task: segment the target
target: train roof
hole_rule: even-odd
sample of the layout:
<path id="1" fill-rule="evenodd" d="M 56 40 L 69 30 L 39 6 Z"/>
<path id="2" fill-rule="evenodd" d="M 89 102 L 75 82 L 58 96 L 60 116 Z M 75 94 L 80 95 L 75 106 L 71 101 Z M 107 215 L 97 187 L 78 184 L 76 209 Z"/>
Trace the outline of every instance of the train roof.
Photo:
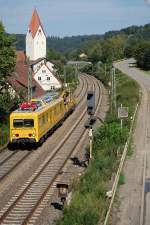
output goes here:
<path id="1" fill-rule="evenodd" d="M 62 101 L 64 99 L 61 97 L 57 98 L 55 98 L 48 102 L 44 105 L 36 108 L 35 110 L 29 109 L 27 109 L 23 110 L 19 108 L 11 113 L 40 113 L 44 110 L 55 105 L 56 104 Z M 34 100 L 41 101 L 42 99 L 42 101 L 44 100 L 42 96 L 41 98 L 38 98 Z"/>

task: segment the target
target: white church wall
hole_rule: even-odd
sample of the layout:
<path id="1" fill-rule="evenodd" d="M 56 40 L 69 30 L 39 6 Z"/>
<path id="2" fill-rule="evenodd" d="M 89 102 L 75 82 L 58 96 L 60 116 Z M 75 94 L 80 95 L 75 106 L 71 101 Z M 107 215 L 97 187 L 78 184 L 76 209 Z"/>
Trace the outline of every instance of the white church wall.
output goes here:
<path id="1" fill-rule="evenodd" d="M 39 27 L 36 34 L 34 38 L 34 59 L 32 60 L 36 60 L 40 58 L 45 58 L 46 56 L 46 38 L 42 28 L 41 27 L 40 25 Z"/>
<path id="2" fill-rule="evenodd" d="M 33 40 L 31 32 L 28 31 L 26 37 L 26 56 L 30 59 L 28 60 L 33 60 L 34 56 L 34 38 Z"/>

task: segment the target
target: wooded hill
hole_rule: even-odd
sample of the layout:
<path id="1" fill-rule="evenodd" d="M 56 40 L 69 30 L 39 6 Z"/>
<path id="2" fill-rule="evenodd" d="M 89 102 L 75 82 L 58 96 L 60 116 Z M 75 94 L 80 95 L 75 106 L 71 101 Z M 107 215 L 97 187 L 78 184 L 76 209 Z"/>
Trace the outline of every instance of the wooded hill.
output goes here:
<path id="1" fill-rule="evenodd" d="M 87 45 L 87 43 L 97 40 L 100 40 L 107 39 L 120 34 L 129 36 L 130 39 L 139 40 L 150 40 L 150 23 L 143 26 L 132 26 L 122 29 L 118 31 L 111 31 L 107 32 L 103 35 L 86 35 L 67 37 L 62 38 L 51 36 L 53 37 L 47 37 L 47 48 L 53 49 L 57 51 L 59 51 L 63 53 L 68 53 L 76 49 L 85 48 L 83 47 Z M 25 35 L 23 34 L 16 34 L 16 46 L 17 50 L 25 50 Z"/>

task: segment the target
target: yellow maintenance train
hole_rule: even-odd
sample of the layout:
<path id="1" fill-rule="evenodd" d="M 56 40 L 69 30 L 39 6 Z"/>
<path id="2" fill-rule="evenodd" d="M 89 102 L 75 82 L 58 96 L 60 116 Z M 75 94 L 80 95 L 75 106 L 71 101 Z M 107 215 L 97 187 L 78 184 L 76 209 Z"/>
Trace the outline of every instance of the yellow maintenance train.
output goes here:
<path id="1" fill-rule="evenodd" d="M 49 133 L 62 123 L 67 116 L 72 113 L 75 108 L 76 103 L 74 97 L 73 97 L 67 92 L 62 92 L 64 93 L 60 95 L 62 96 L 52 95 L 54 96 L 47 95 L 37 99 L 33 99 L 29 102 L 25 103 L 22 103 L 19 108 L 10 114 L 10 144 L 24 143 L 28 143 L 39 144 L 43 142 Z"/>

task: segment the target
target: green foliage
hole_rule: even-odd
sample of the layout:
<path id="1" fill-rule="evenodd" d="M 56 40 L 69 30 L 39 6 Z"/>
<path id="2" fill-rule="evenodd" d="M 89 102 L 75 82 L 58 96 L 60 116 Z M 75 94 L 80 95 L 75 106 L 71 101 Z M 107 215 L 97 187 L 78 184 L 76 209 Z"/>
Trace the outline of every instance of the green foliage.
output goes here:
<path id="1" fill-rule="evenodd" d="M 13 44 L 13 38 L 5 33 L 4 27 L 3 26 L 1 22 L 0 25 L 0 83 L 3 87 L 4 83 L 4 79 L 8 76 L 14 71 L 15 61 L 15 52 Z"/>
<path id="2" fill-rule="evenodd" d="M 141 68 L 146 70 L 150 70 L 150 41 L 141 41 L 143 42 L 139 42 L 135 47 L 134 54 L 134 56 L 137 62 L 137 65 Z"/>
<path id="3" fill-rule="evenodd" d="M 57 221 L 57 225 L 69 225 L 67 224 L 76 225 L 96 225 L 99 220 L 103 223 L 107 208 L 106 193 L 109 189 L 109 183 L 111 179 L 113 173 L 115 173 L 118 167 L 120 156 L 127 138 L 130 126 L 130 120 L 127 120 L 124 124 L 122 131 L 120 125 L 120 120 L 118 120 L 116 115 L 109 112 L 106 120 L 102 126 L 97 129 L 94 133 L 93 142 L 93 154 L 94 158 L 87 169 L 84 175 L 79 182 L 75 184 L 73 198 L 70 205 L 65 208 L 64 213 L 64 218 Z M 117 99 L 117 103 L 119 106 L 120 102 L 126 103 L 126 94 L 129 90 L 132 84 L 133 86 L 133 90 L 132 94 L 128 100 L 128 105 L 131 110 L 130 113 L 134 110 L 138 100 L 137 94 L 139 89 L 137 83 L 119 72 L 118 71 L 117 82 L 117 86 L 119 86 Z M 122 184 L 125 182 L 124 176 L 125 175 L 121 174 L 119 183 Z M 121 88 L 123 89 L 123 92 L 120 92 Z"/>
<path id="4" fill-rule="evenodd" d="M 7 144 L 9 133 L 9 131 L 8 118 L 7 119 L 3 119 L 3 122 L 0 122 L 0 146 L 3 146 L 6 142 Z"/>
<path id="5" fill-rule="evenodd" d="M 0 25 L 0 112 L 1 116 L 3 113 L 4 115 L 8 113 L 14 104 L 16 104 L 16 102 L 11 101 L 13 100 L 12 96 L 9 91 L 10 88 L 8 83 L 7 81 L 7 77 L 14 71 L 15 61 L 15 52 L 13 44 L 13 38 L 5 33 L 4 27 L 3 26 L 1 22 Z"/>
<path id="6" fill-rule="evenodd" d="M 8 115 L 15 105 L 16 107 L 16 105 L 18 101 L 18 97 L 15 97 L 11 92 L 11 90 L 7 79 L 8 77 L 14 70 L 16 58 L 15 51 L 13 43 L 14 41 L 13 37 L 7 34 L 6 33 L 2 24 L 1 22 L 0 25 L 0 122 L 1 120 L 0 127 L 0 140 L 1 138 L 0 144 L 2 144 L 6 142 L 8 135 Z"/>
<path id="7" fill-rule="evenodd" d="M 48 37 L 47 40 L 47 48 L 49 49 L 53 49 L 55 50 L 63 53 L 66 54 L 76 51 L 76 49 L 81 50 L 85 48 L 85 46 L 91 42 L 98 40 L 105 40 L 113 37 L 117 35 L 126 35 L 127 38 L 132 35 L 132 39 L 141 40 L 149 40 L 150 36 L 150 24 L 147 24 L 143 26 L 132 26 L 122 29 L 118 31 L 111 31 L 107 32 L 103 35 L 88 35 L 76 36 L 60 38 L 58 37 Z M 16 48 L 19 50 L 25 50 L 25 35 L 21 34 L 17 34 L 16 37 Z"/>
<path id="8" fill-rule="evenodd" d="M 125 184 L 125 177 L 123 173 L 121 173 L 119 179 L 119 185 L 121 185 Z"/>
<path id="9" fill-rule="evenodd" d="M 139 102 L 139 91 L 138 84 L 133 80 L 129 78 L 128 77 L 117 70 L 116 69 L 116 73 L 117 93 L 117 104 L 119 107 L 122 103 L 123 105 L 124 106 L 129 107 L 130 111 L 129 112 L 129 116 L 131 116 L 132 115 L 135 108 L 136 103 Z"/>
<path id="10" fill-rule="evenodd" d="M 47 55 L 47 59 L 50 61 L 54 61 L 53 60 L 62 62 L 63 63 L 67 62 L 66 61 L 66 60 L 63 54 L 57 51 L 52 49 L 48 49 Z"/>
<path id="11" fill-rule="evenodd" d="M 115 36 L 104 41 L 103 46 L 103 62 L 107 62 L 110 63 L 116 60 L 120 59 L 124 57 L 124 50 L 125 40 L 125 36 L 123 35 L 119 35 Z"/>
<path id="12" fill-rule="evenodd" d="M 88 58 L 88 60 L 92 62 L 93 63 L 95 63 L 101 60 L 102 58 L 102 47 L 100 41 L 95 41 L 93 42 L 88 44 L 85 49 L 85 53 L 87 54 Z"/>

